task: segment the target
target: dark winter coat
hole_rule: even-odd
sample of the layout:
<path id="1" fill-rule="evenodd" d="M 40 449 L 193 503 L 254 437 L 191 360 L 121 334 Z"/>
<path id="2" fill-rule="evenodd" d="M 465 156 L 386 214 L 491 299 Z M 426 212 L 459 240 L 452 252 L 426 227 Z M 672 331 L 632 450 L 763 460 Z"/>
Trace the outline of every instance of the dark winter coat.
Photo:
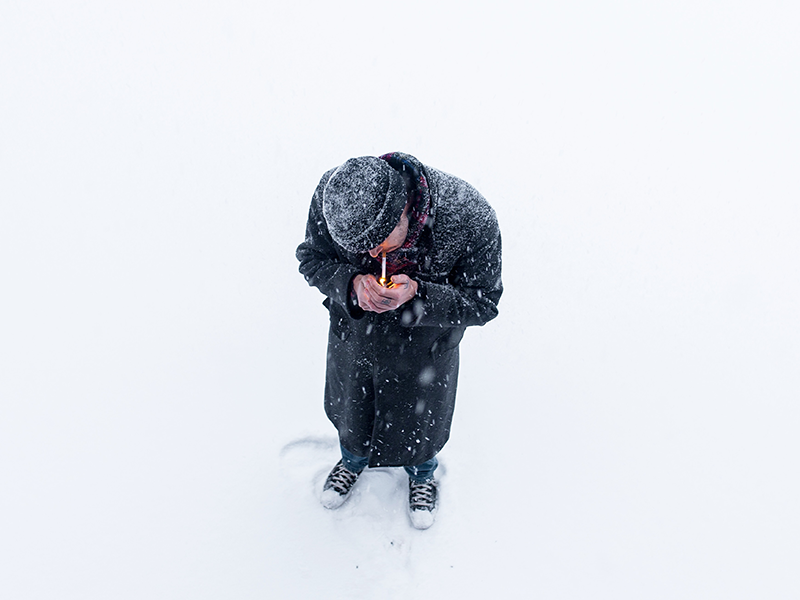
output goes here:
<path id="1" fill-rule="evenodd" d="M 353 277 L 360 273 L 379 274 L 379 263 L 368 255 L 350 254 L 332 240 L 323 217 L 322 202 L 324 186 L 334 170 L 324 173 L 312 199 L 304 242 L 296 249 L 302 275 L 327 297 L 323 303 L 330 312 L 325 398 L 326 413 L 337 428 L 342 445 L 357 456 L 369 456 L 369 466 L 395 466 L 418 465 L 433 457 L 448 441 L 455 402 L 459 361 L 459 343 L 467 326 L 484 324 L 497 315 L 497 304 L 502 293 L 501 270 L 501 238 L 495 213 L 478 191 L 459 178 L 420 164 L 431 192 L 431 213 L 418 242 L 423 257 L 413 278 L 419 283 L 417 297 L 396 310 L 380 314 L 362 311 L 348 302 Z"/>

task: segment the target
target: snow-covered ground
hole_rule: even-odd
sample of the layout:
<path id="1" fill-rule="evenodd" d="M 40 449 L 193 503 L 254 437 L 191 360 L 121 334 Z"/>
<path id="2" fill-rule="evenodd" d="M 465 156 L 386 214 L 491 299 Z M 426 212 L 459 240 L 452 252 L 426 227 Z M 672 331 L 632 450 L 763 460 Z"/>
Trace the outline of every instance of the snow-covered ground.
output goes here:
<path id="1" fill-rule="evenodd" d="M 800 208 L 800 69 L 798 17 L 785 2 L 520 3 L 516 2 L 58 2 L 5 0 L 0 6 L 0 596 L 11 599 L 272 598 L 529 598 L 559 599 L 800 598 L 800 440 Z M 320 297 L 298 274 L 293 250 L 302 239 L 309 199 L 321 174 L 348 157 L 401 150 L 474 183 L 497 209 L 504 238 L 504 295 L 498 320 L 466 333 L 453 437 L 441 455 L 441 507 L 435 527 L 420 533 L 406 521 L 404 476 L 392 468 L 367 471 L 349 503 L 334 513 L 318 505 L 318 488 L 336 456 L 334 431 L 321 410 L 327 319 Z"/>

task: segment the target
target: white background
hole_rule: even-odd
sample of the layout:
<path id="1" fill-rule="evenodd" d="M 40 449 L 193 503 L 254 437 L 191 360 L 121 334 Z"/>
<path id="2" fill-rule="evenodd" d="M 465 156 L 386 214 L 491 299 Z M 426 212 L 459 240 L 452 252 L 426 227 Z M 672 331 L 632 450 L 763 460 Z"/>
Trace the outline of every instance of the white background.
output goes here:
<path id="1" fill-rule="evenodd" d="M 790 2 L 496 2 L 56 2 L 1 0 L 0 9 L 0 596 L 16 599 L 239 598 L 440 598 L 787 599 L 800 597 L 800 487 L 798 483 L 800 362 L 800 183 L 800 24 Z M 351 500 L 337 513 L 322 509 L 316 495 L 336 456 L 335 435 L 322 410 L 327 314 L 297 271 L 294 249 L 302 241 L 309 200 L 321 174 L 350 157 L 405 151 L 474 184 L 496 208 L 503 233 L 505 291 L 498 320 L 466 334 L 453 437 L 441 455 L 442 504 L 436 525 L 425 533 L 410 529 L 404 510 L 405 480 L 396 469 L 366 472 Z"/>

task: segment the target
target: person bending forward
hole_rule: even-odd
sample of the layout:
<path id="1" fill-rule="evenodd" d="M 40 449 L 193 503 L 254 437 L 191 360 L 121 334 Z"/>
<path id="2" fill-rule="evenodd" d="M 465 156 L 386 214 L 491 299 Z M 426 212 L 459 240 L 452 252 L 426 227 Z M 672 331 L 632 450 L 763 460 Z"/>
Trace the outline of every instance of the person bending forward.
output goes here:
<path id="1" fill-rule="evenodd" d="M 356 157 L 323 174 L 311 201 L 305 238 L 296 251 L 303 277 L 326 296 L 324 303 L 330 315 L 325 392 L 325 412 L 338 431 L 342 459 L 334 466 L 323 487 L 322 504 L 333 509 L 344 503 L 364 467 L 403 466 L 409 477 L 409 510 L 413 526 L 423 529 L 432 525 L 437 508 L 436 456 L 448 440 L 454 408 L 459 364 L 459 344 L 467 326 L 484 324 L 495 317 L 502 290 L 501 271 L 501 237 L 495 213 L 481 194 L 465 181 L 424 164 L 409 154 L 397 152 L 377 157 Z"/>

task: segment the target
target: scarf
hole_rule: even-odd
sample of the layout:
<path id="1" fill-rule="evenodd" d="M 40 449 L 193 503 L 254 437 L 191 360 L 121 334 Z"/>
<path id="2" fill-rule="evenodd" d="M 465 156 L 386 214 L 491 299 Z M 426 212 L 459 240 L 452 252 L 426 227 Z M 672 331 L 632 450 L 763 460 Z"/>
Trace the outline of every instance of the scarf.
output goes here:
<path id="1" fill-rule="evenodd" d="M 401 247 L 387 254 L 387 277 L 397 273 L 402 272 L 410 276 L 417 272 L 420 260 L 420 249 L 417 243 L 429 217 L 431 205 L 431 196 L 427 181 L 422 170 L 422 165 L 417 159 L 410 155 L 399 152 L 394 152 L 379 156 L 402 175 L 409 193 L 410 206 L 408 214 L 409 224 L 407 236 Z M 383 257 L 379 256 L 375 259 L 380 263 Z"/>

